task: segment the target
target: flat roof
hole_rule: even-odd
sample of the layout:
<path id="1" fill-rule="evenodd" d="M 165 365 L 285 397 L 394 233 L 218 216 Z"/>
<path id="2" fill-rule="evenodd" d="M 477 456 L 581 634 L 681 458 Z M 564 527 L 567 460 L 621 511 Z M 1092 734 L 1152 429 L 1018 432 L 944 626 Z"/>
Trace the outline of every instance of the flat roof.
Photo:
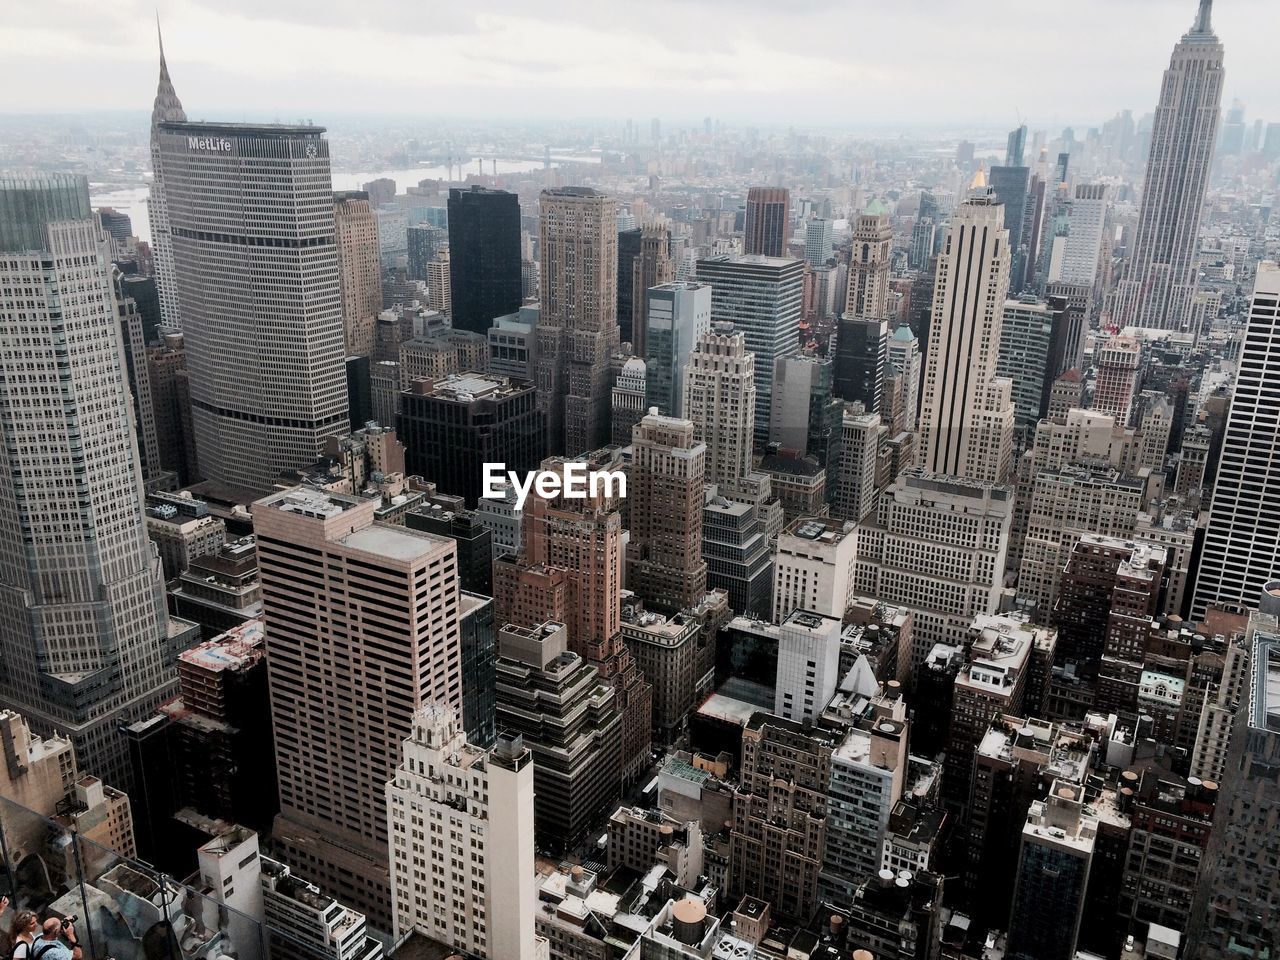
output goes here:
<path id="1" fill-rule="evenodd" d="M 376 523 L 346 535 L 339 540 L 341 544 L 350 548 L 398 560 L 414 560 L 434 552 L 449 539 L 389 524 Z"/>

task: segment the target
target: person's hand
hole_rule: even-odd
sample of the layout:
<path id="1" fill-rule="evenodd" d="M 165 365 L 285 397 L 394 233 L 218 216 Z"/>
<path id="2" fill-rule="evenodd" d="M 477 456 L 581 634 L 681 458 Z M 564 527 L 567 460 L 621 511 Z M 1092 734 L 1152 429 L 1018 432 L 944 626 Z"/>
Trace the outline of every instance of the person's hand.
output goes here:
<path id="1" fill-rule="evenodd" d="M 75 932 L 74 923 L 68 922 L 63 924 L 63 935 L 67 938 L 74 944 L 78 942 L 78 939 Z"/>
<path id="2" fill-rule="evenodd" d="M 10 899 L 6 896 L 0 896 L 0 913 L 3 913 L 8 907 L 10 903 Z"/>

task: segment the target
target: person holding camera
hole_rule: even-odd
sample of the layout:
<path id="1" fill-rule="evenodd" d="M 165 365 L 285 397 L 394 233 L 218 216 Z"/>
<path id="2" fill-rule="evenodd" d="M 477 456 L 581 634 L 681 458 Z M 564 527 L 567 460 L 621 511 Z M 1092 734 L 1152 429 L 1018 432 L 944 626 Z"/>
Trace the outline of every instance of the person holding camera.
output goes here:
<path id="1" fill-rule="evenodd" d="M 55 916 L 47 919 L 43 925 L 43 935 L 35 941 L 30 950 L 30 960 L 82 960 L 82 950 L 74 929 L 75 917 L 60 918 Z"/>

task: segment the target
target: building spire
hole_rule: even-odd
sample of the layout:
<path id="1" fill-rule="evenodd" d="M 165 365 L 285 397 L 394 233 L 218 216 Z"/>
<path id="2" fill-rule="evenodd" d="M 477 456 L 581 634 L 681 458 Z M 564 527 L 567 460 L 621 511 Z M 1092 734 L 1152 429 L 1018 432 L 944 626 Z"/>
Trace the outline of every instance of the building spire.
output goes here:
<path id="1" fill-rule="evenodd" d="M 162 34 L 158 10 L 156 16 L 157 35 L 160 58 L 160 67 L 158 84 L 152 112 L 152 134 L 154 138 L 159 123 L 166 121 L 183 121 L 187 119 L 181 103 L 178 98 L 170 77 L 164 52 Z"/>
<path id="2" fill-rule="evenodd" d="M 1190 33 L 1204 35 L 1212 35 L 1211 17 L 1212 9 L 1212 0 L 1200 0 L 1198 13 L 1196 21 Z"/>

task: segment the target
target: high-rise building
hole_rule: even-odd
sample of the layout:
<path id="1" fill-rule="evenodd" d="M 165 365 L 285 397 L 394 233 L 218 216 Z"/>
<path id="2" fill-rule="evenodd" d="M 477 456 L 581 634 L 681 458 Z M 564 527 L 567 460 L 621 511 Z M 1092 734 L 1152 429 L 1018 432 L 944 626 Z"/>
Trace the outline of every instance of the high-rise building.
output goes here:
<path id="1" fill-rule="evenodd" d="M 374 521 L 381 501 L 298 487 L 270 495 L 252 506 L 263 588 L 272 713 L 281 808 L 272 833 L 280 849 L 347 902 L 360 906 L 378 929 L 389 929 L 391 921 L 386 783 L 392 779 L 416 712 L 427 704 L 462 708 L 456 545 L 452 540 Z"/>
<path id="2" fill-rule="evenodd" d="M 1068 324 L 1065 301 L 1060 298 L 1043 301 L 1024 295 L 1017 300 L 1006 301 L 1002 320 L 997 368 L 998 375 L 1011 381 L 1015 411 L 1015 425 L 1022 432 L 1033 431 L 1036 423 L 1047 416 L 1051 389 L 1058 376 L 1070 367 L 1067 351 Z"/>
<path id="3" fill-rule="evenodd" d="M 148 717 L 176 685 L 175 658 L 198 638 L 198 627 L 168 617 L 159 557 L 145 530 L 143 482 L 112 287 L 109 242 L 90 208 L 87 181 L 82 176 L 52 175 L 31 179 L 0 179 L 0 432 L 3 437 L 0 476 L 0 652 L 7 666 L 0 687 L 5 703 L 21 711 L 39 732 L 57 730 L 70 737 L 82 762 L 106 781 L 127 787 L 130 782 L 126 742 L 117 732 L 118 724 Z"/>
<path id="4" fill-rule="evenodd" d="M 618 254 L 617 317 L 621 342 L 634 342 L 633 318 L 634 294 L 633 278 L 635 261 L 641 250 L 642 228 L 638 227 L 622 230 L 620 225 L 618 236 Z"/>
<path id="5" fill-rule="evenodd" d="M 932 473 L 994 483 L 1003 482 L 1010 467 L 1014 413 L 1009 381 L 996 378 L 1003 311 L 1009 285 L 1010 247 L 1001 204 L 983 184 L 980 170 L 971 197 L 956 209 L 938 263 L 921 406 L 920 426 L 923 468 Z"/>
<path id="6" fill-rule="evenodd" d="M 1267 851 L 1275 844 L 1275 819 L 1280 813 L 1280 781 L 1273 775 L 1280 763 L 1280 589 L 1280 583 L 1270 583 L 1260 602 L 1260 609 L 1250 617 L 1245 640 L 1250 667 L 1231 730 L 1229 751 L 1224 763 L 1225 779 L 1220 785 L 1219 816 L 1200 867 L 1198 888 L 1188 918 L 1188 955 L 1214 960 L 1243 956 L 1264 956 L 1277 948 L 1280 915 L 1280 872 Z"/>
<path id="7" fill-rule="evenodd" d="M 736 257 L 723 255 L 697 261 L 698 280 L 711 284 L 712 291 L 712 322 L 730 321 L 744 334 L 746 347 L 755 357 L 756 402 L 754 432 L 755 441 L 762 446 L 768 441 L 772 388 L 778 358 L 799 354 L 799 326 L 802 309 L 804 278 L 804 262 L 765 256 Z"/>
<path id="8" fill-rule="evenodd" d="M 160 59 L 157 91 L 152 110 L 150 128 L 150 152 L 153 175 L 147 206 L 156 282 L 162 320 L 169 327 L 181 329 L 182 321 L 177 288 L 164 181 L 164 174 L 160 160 L 160 124 L 169 121 L 185 121 L 187 118 L 170 78 L 157 23 Z"/>
<path id="9" fill-rule="evenodd" d="M 790 232 L 790 202 L 789 191 L 785 188 L 751 187 L 748 192 L 745 218 L 743 252 L 748 256 L 785 257 Z"/>
<path id="10" fill-rule="evenodd" d="M 646 290 L 647 311 L 644 315 L 644 359 L 646 364 L 645 385 L 646 407 L 655 407 L 665 415 L 678 418 L 684 416 L 682 412 L 684 371 L 696 343 L 710 328 L 712 305 L 712 288 L 704 283 L 676 281 L 651 287 Z"/>
<path id="11" fill-rule="evenodd" d="M 1276 406 L 1271 391 L 1280 371 L 1280 264 L 1268 261 L 1259 265 L 1234 393 L 1229 412 L 1192 607 L 1192 618 L 1202 618 L 1209 605 L 1254 608 L 1259 604 L 1264 584 L 1280 577 L 1280 562 L 1276 549 L 1276 531 L 1280 518 L 1280 440 L 1269 422 Z"/>
<path id="12" fill-rule="evenodd" d="M 706 445 L 694 438 L 695 428 L 692 422 L 664 416 L 651 412 L 635 426 L 632 439 L 633 454 L 629 472 L 630 538 L 626 551 L 629 588 L 657 610 L 673 613 L 696 604 L 706 593 L 706 564 L 701 555 Z"/>
<path id="13" fill-rule="evenodd" d="M 693 422 L 696 438 L 707 445 L 706 483 L 732 485 L 746 477 L 751 470 L 756 398 L 755 355 L 748 349 L 746 337 L 729 323 L 717 323 L 697 341 L 686 368 L 682 408 L 685 418 Z"/>
<path id="14" fill-rule="evenodd" d="M 774 576 L 773 621 L 780 624 L 792 611 L 801 610 L 841 619 L 854 594 L 854 567 L 856 539 L 842 522 L 823 518 L 799 517 L 778 538 Z"/>
<path id="15" fill-rule="evenodd" d="M 847 285 L 843 315 L 850 317 L 885 319 L 887 315 L 892 242 L 892 231 L 887 214 L 880 212 L 865 212 L 858 217 L 853 233 Z"/>
<path id="16" fill-rule="evenodd" d="M 637 252 L 631 262 L 619 267 L 627 270 L 632 299 L 629 309 L 631 320 L 631 339 L 634 353 L 642 358 L 649 355 L 647 319 L 650 315 L 650 300 L 652 288 L 667 285 L 676 280 L 676 266 L 672 254 L 671 231 L 661 224 L 647 224 L 642 228 Z"/>
<path id="17" fill-rule="evenodd" d="M 890 370 L 895 371 L 902 376 L 902 395 L 903 405 L 900 417 L 900 429 L 914 432 L 918 421 L 919 395 L 921 384 L 922 359 L 918 337 L 907 324 L 900 324 L 890 337 L 887 346 L 887 362 Z"/>
<path id="18" fill-rule="evenodd" d="M 1026 271 L 1025 266 L 1028 254 L 1023 231 L 1026 207 L 1030 182 L 1030 170 L 1024 166 L 993 166 L 989 173 L 989 183 L 996 198 L 1003 207 L 1004 225 L 1007 232 L 1010 253 L 1009 264 L 1009 280 L 1010 290 L 1015 293 L 1021 291 Z"/>
<path id="19" fill-rule="evenodd" d="M 339 281 L 344 339 L 347 356 L 369 357 L 373 351 L 373 331 L 382 307 L 379 253 L 378 221 L 366 193 L 360 192 L 334 193 L 334 213 L 335 239 L 339 264 Z"/>
<path id="20" fill-rule="evenodd" d="M 434 482 L 442 492 L 464 497 L 469 507 L 475 507 L 484 488 L 484 463 L 506 464 L 505 469 L 522 473 L 536 469 L 544 455 L 544 422 L 532 384 L 474 373 L 466 373 L 437 380 L 417 380 L 400 396 L 401 410 L 397 422 L 397 433 L 406 446 L 406 468 L 409 473 Z"/>
<path id="21" fill-rule="evenodd" d="M 1132 337 L 1116 336 L 1099 345 L 1097 367 L 1091 409 L 1114 418 L 1116 424 L 1122 428 L 1128 425 L 1138 382 L 1141 353 L 1141 344 Z"/>
<path id="22" fill-rule="evenodd" d="M 159 124 L 159 169 L 163 178 L 185 345 L 199 467 L 203 477 L 255 490 L 270 490 L 282 471 L 312 463 L 323 450 L 326 438 L 348 430 L 341 298 L 328 144 L 320 127 L 169 122 Z"/>
<path id="23" fill-rule="evenodd" d="M 832 512 L 837 517 L 858 522 L 872 512 L 879 489 L 878 478 L 881 441 L 885 432 L 879 414 L 858 412 L 858 407 L 845 407 L 842 419 L 842 439 L 840 460 L 834 479 L 835 491 L 832 501 Z"/>
<path id="24" fill-rule="evenodd" d="M 534 768 L 532 755 L 519 736 L 505 738 L 488 752 L 469 743 L 455 708 L 426 705 L 414 715 L 412 734 L 404 741 L 401 762 L 386 786 L 387 819 L 390 826 L 391 893 L 393 916 L 392 939 L 398 944 L 415 932 L 484 960 L 536 960 L 534 917 L 536 906 L 534 851 Z"/>
<path id="25" fill-rule="evenodd" d="M 521 270 L 521 221 L 518 197 L 513 193 L 473 185 L 467 189 L 457 188 L 449 190 L 448 219 L 451 315 L 454 328 L 485 334 L 496 317 L 516 312 L 522 303 Z"/>
<path id="26" fill-rule="evenodd" d="M 812 267 L 818 267 L 824 264 L 831 257 L 832 243 L 832 220 L 819 217 L 814 217 L 805 221 L 805 260 Z"/>
<path id="27" fill-rule="evenodd" d="M 1202 0 L 1193 26 L 1175 46 L 1162 83 L 1153 126 L 1136 232 L 1125 273 L 1115 292 L 1110 318 L 1115 326 L 1183 330 L 1188 328 L 1193 295 L 1197 287 L 1201 216 L 1215 146 L 1224 78 L 1224 49 L 1211 27 L 1212 0 Z"/>
<path id="28" fill-rule="evenodd" d="M 1025 124 L 1021 124 L 1008 134 L 1005 162 L 1005 167 L 1019 167 L 1023 166 L 1026 143 L 1026 138 L 1028 129 Z"/>
<path id="29" fill-rule="evenodd" d="M 1062 282 L 1092 287 L 1097 279 L 1108 206 L 1108 186 L 1102 183 L 1078 184 L 1075 188 L 1068 220 L 1069 233 L 1066 238 L 1060 268 L 1048 276 L 1050 282 Z"/>
<path id="30" fill-rule="evenodd" d="M 889 322 L 883 318 L 857 317 L 846 314 L 838 321 L 835 363 L 835 392 L 842 400 L 860 403 L 867 413 L 878 413 L 883 396 L 889 336 Z"/>
<path id="31" fill-rule="evenodd" d="M 425 278 L 427 286 L 427 295 L 426 302 L 428 309 L 447 315 L 452 315 L 452 272 L 450 250 L 445 248 L 437 251 L 436 257 L 426 263 Z"/>
<path id="32" fill-rule="evenodd" d="M 845 405 L 834 396 L 834 363 L 807 350 L 802 356 L 783 358 L 777 363 L 771 414 L 770 443 L 777 443 L 786 449 L 798 451 L 801 456 L 808 454 L 827 470 L 829 479 L 833 476 L 838 463 L 841 440 L 841 419 Z"/>
<path id="33" fill-rule="evenodd" d="M 646 370 L 644 361 L 633 356 L 623 364 L 611 393 L 612 445 L 625 446 L 630 442 L 633 428 L 647 414 L 646 393 Z"/>
<path id="34" fill-rule="evenodd" d="M 576 455 L 599 448 L 610 438 L 608 363 L 619 343 L 616 319 L 617 263 L 616 201 L 589 188 L 569 187 L 542 192 L 540 203 L 541 310 L 538 328 L 538 392 L 547 421 L 548 453 Z"/>

